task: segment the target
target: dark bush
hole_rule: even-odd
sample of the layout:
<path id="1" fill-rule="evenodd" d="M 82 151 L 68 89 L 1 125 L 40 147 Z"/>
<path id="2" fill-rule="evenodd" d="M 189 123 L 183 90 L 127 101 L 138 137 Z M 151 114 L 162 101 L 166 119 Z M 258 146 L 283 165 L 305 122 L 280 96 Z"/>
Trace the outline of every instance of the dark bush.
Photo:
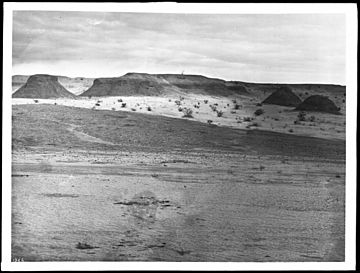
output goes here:
<path id="1" fill-rule="evenodd" d="M 253 113 L 257 116 L 261 116 L 260 115 L 264 114 L 264 110 L 262 109 L 258 109 Z"/>
<path id="2" fill-rule="evenodd" d="M 187 108 L 186 107 L 183 111 L 184 115 L 182 116 L 188 118 L 193 118 L 193 114 L 192 116 L 193 111 L 191 109 Z"/>
<path id="3" fill-rule="evenodd" d="M 298 117 L 297 115 L 299 121 L 305 121 L 306 119 L 306 112 L 302 111 L 298 113 Z"/>

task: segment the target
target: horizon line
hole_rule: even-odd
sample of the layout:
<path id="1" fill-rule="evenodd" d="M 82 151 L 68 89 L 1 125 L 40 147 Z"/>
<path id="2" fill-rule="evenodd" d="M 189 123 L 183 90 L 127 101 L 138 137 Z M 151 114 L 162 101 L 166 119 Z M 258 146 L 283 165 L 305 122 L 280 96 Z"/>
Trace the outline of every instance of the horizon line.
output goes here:
<path id="1" fill-rule="evenodd" d="M 200 74 L 193 74 L 171 73 L 157 73 L 137 72 L 128 72 L 120 76 L 103 76 L 99 77 L 79 76 L 75 76 L 59 75 L 43 73 L 27 74 L 29 75 L 21 74 L 13 74 L 12 77 L 17 76 L 26 76 L 28 77 L 36 75 L 46 75 L 59 77 L 76 78 L 98 79 L 103 78 L 119 78 L 124 76 L 128 74 L 137 74 L 158 75 L 173 75 L 194 76 L 200 76 L 205 77 L 210 79 L 214 79 L 221 80 L 229 82 L 239 82 L 253 84 L 278 84 L 287 85 L 285 84 L 292 85 L 303 85 L 307 84 L 312 85 L 330 85 L 341 86 L 346 87 L 346 84 L 334 83 L 326 83 L 320 82 L 322 83 L 310 82 L 254 82 L 239 80 L 228 80 L 216 77 L 213 77 Z"/>

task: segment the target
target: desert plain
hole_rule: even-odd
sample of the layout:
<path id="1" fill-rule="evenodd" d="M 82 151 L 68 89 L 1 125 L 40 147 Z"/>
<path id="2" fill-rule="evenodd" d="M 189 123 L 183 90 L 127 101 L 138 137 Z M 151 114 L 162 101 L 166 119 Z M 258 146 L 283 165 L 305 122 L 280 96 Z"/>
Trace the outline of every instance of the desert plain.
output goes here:
<path id="1" fill-rule="evenodd" d="M 337 114 L 320 111 L 298 111 L 296 107 L 262 103 L 282 85 L 229 82 L 203 77 L 180 75 L 149 75 L 132 73 L 121 77 L 121 81 L 58 77 L 57 81 L 76 97 L 12 97 L 12 257 L 30 261 L 161 261 L 300 262 L 345 261 L 345 154 L 346 94 L 344 86 L 308 84 L 287 85 L 302 101 L 313 95 L 324 95 L 331 99 L 340 110 Z M 13 76 L 13 92 L 27 85 L 28 76 Z"/>

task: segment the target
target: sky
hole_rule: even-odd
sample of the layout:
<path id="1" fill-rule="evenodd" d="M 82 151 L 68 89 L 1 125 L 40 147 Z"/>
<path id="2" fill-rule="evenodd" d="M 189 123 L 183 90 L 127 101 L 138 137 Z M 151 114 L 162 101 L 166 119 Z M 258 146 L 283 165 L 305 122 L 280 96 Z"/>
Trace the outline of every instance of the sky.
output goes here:
<path id="1" fill-rule="evenodd" d="M 251 82 L 292 83 L 318 83 L 345 84 L 346 34 L 345 15 L 337 14 L 171 14 L 103 12 L 13 11 L 13 41 L 12 45 L 13 75 L 49 74 L 76 77 L 117 77 L 130 72 L 199 74 L 210 77 Z"/>

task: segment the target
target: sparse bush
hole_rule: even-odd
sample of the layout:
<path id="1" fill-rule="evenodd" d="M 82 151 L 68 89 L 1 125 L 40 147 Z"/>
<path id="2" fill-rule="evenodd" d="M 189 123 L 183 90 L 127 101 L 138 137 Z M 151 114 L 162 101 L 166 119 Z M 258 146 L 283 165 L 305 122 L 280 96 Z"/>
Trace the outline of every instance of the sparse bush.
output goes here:
<path id="1" fill-rule="evenodd" d="M 132 111 L 136 111 L 136 109 L 135 108 L 131 108 Z"/>
<path id="2" fill-rule="evenodd" d="M 34 102 L 36 103 L 40 102 L 39 101 L 35 99 Z"/>
<path id="3" fill-rule="evenodd" d="M 100 106 L 100 103 L 96 103 L 95 106 Z"/>
<path id="4" fill-rule="evenodd" d="M 183 110 L 183 108 L 179 107 L 178 110 L 180 112 L 184 111 Z"/>
<path id="5" fill-rule="evenodd" d="M 123 100 L 122 99 L 118 99 L 118 102 L 123 102 Z"/>
<path id="6" fill-rule="evenodd" d="M 183 101 L 184 99 L 184 97 L 180 96 L 180 101 Z"/>
<path id="7" fill-rule="evenodd" d="M 111 109 L 114 111 L 117 109 L 113 108 Z"/>
<path id="8" fill-rule="evenodd" d="M 342 102 L 345 103 L 345 99 L 343 99 Z"/>
<path id="9" fill-rule="evenodd" d="M 88 96 L 88 99 L 91 99 L 92 97 L 93 96 Z"/>
<path id="10" fill-rule="evenodd" d="M 258 103 L 255 105 L 261 107 L 262 105 L 262 103 Z"/>
<path id="11" fill-rule="evenodd" d="M 260 115 L 264 114 L 264 110 L 262 109 L 258 109 L 253 113 L 257 116 L 261 116 Z"/>
<path id="12" fill-rule="evenodd" d="M 294 132 L 293 129 L 289 129 L 288 132 L 293 133 Z"/>
<path id="13" fill-rule="evenodd" d="M 57 105 L 56 101 L 54 104 L 55 105 Z"/>
<path id="14" fill-rule="evenodd" d="M 306 112 L 302 111 L 298 113 L 298 117 L 297 115 L 299 121 L 305 121 L 306 119 Z"/>
<path id="15" fill-rule="evenodd" d="M 191 109 L 187 108 L 186 107 L 183 111 L 184 115 L 182 116 L 188 118 L 193 118 L 193 114 L 192 116 L 193 111 Z"/>
<path id="16" fill-rule="evenodd" d="M 220 117 L 222 117 L 224 113 L 224 112 L 220 110 L 217 111 L 217 116 Z"/>
<path id="17" fill-rule="evenodd" d="M 296 125 L 300 125 L 302 123 L 298 120 L 295 120 L 294 123 Z"/>
<path id="18" fill-rule="evenodd" d="M 212 124 L 214 122 L 211 120 L 207 120 L 208 125 L 209 124 Z"/>
<path id="19" fill-rule="evenodd" d="M 218 111 L 217 110 L 216 106 L 212 105 L 210 105 L 210 109 L 211 107 L 212 111 L 216 112 L 214 111 Z"/>
<path id="20" fill-rule="evenodd" d="M 231 101 L 235 104 L 237 103 L 236 99 L 235 98 L 234 100 Z"/>
<path id="21" fill-rule="evenodd" d="M 235 104 L 234 107 L 235 110 L 237 110 L 241 107 L 240 106 L 239 104 Z"/>
<path id="22" fill-rule="evenodd" d="M 147 111 L 152 111 L 152 109 L 149 105 L 147 108 Z"/>
<path id="23" fill-rule="evenodd" d="M 232 110 L 234 111 L 229 112 L 232 114 L 236 114 L 236 111 Z"/>
<path id="24" fill-rule="evenodd" d="M 252 118 L 250 117 L 245 117 L 243 118 L 244 122 L 248 122 L 252 121 Z"/>
<path id="25" fill-rule="evenodd" d="M 121 106 L 123 108 L 127 107 L 126 106 L 126 103 L 122 103 Z"/>
<path id="26" fill-rule="evenodd" d="M 204 103 L 207 104 L 208 102 L 208 100 L 204 100 Z"/>
<path id="27" fill-rule="evenodd" d="M 315 116 L 310 116 L 309 121 L 311 122 L 315 122 L 316 119 Z"/>
<path id="28" fill-rule="evenodd" d="M 175 105 L 176 103 L 179 107 L 181 105 L 181 101 L 179 100 L 175 100 Z"/>

